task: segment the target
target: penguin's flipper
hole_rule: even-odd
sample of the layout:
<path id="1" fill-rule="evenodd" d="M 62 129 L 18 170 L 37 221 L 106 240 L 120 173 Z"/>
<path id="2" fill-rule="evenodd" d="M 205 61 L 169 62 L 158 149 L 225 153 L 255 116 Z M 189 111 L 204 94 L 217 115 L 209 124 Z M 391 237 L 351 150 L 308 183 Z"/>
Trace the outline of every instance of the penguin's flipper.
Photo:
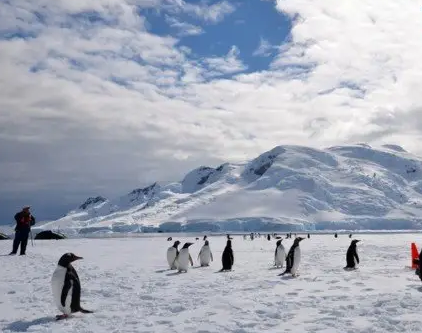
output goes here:
<path id="1" fill-rule="evenodd" d="M 189 253 L 189 260 L 191 264 L 192 267 L 193 265 L 193 261 L 191 256 Z"/>
<path id="2" fill-rule="evenodd" d="M 63 286 L 61 296 L 61 305 L 64 307 L 66 307 L 66 300 L 71 287 L 72 287 L 71 276 L 68 272 L 65 277 L 64 285 Z"/>
<path id="3" fill-rule="evenodd" d="M 211 250 L 210 253 L 211 261 L 213 261 L 213 256 Z"/>
<path id="4" fill-rule="evenodd" d="M 176 265 L 175 265 L 178 258 L 178 254 L 177 253 L 175 259 L 174 259 L 172 264 L 171 267 L 173 267 L 177 268 Z"/>

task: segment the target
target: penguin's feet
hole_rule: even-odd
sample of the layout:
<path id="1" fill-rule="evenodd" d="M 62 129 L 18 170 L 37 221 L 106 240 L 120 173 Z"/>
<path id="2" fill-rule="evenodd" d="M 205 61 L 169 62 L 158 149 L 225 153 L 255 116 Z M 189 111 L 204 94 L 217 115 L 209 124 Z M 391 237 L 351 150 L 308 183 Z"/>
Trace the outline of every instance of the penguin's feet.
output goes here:
<path id="1" fill-rule="evenodd" d="M 60 315 L 56 315 L 56 320 L 60 320 L 65 319 L 69 317 L 67 314 L 62 314 Z"/>

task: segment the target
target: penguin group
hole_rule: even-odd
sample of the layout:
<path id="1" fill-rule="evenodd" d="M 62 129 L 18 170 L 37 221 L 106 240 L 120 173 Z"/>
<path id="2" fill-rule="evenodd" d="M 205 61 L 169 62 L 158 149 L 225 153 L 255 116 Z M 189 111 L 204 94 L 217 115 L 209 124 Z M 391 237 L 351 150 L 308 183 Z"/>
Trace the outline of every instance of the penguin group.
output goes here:
<path id="1" fill-rule="evenodd" d="M 293 243 L 287 253 L 284 246 L 282 237 L 278 236 L 274 233 L 273 237 L 277 240 L 274 255 L 274 267 L 278 269 L 285 268 L 285 270 L 277 276 L 282 276 L 289 274 L 293 277 L 297 277 L 302 255 L 301 252 L 300 243 L 307 238 L 311 238 L 309 233 L 305 237 L 295 236 Z M 173 245 L 167 249 L 167 259 L 170 270 L 178 270 L 178 272 L 188 272 L 189 265 L 193 267 L 193 261 L 188 249 L 193 243 L 188 242 L 184 244 L 182 249 L 178 252 L 178 246 L 181 241 L 175 241 Z M 234 256 L 232 246 L 232 238 L 227 234 L 227 242 L 222 254 L 222 267 L 220 272 L 231 271 L 234 264 Z M 345 270 L 356 270 L 359 263 L 359 258 L 357 250 L 357 243 L 361 240 L 353 239 L 351 242 L 346 254 L 346 263 Z M 205 241 L 198 254 L 198 258 L 200 267 L 208 267 L 214 259 L 207 236 L 202 239 Z M 292 234 L 287 234 L 287 238 L 291 238 Z M 271 237 L 268 233 L 267 240 Z M 334 238 L 338 238 L 337 233 Z M 352 237 L 350 233 L 349 238 Z"/>
<path id="2" fill-rule="evenodd" d="M 65 253 L 60 258 L 51 279 L 51 285 L 54 301 L 61 314 L 56 316 L 57 320 L 68 318 L 71 314 L 78 312 L 83 313 L 93 313 L 93 311 L 84 309 L 81 305 L 81 283 L 78 275 L 72 263 L 83 258 L 71 253 Z M 290 274 L 294 277 L 298 277 L 298 271 L 301 260 L 301 253 L 300 244 L 305 238 L 300 236 L 295 238 L 287 254 L 281 237 L 277 236 L 277 240 L 274 255 L 274 264 L 275 268 L 284 268 L 284 263 L 286 263 L 285 270 L 277 276 Z M 179 251 L 180 241 L 176 240 L 171 247 L 167 248 L 167 260 L 170 270 L 176 270 L 180 273 L 188 271 L 189 266 L 193 266 L 193 261 L 188 249 L 193 243 L 187 241 Z M 234 264 L 234 255 L 232 247 L 232 238 L 227 234 L 227 241 L 221 257 L 222 268 L 219 272 L 231 271 Z M 348 247 L 346 255 L 346 265 L 343 270 L 356 270 L 360 262 L 356 244 L 361 240 L 353 239 Z M 207 267 L 214 259 L 207 236 L 203 236 L 204 243 L 198 254 L 198 258 L 200 267 Z M 422 250 L 419 261 L 422 261 Z M 173 238 L 168 238 L 169 242 Z M 420 277 L 422 281 L 422 271 Z"/>
<path id="3" fill-rule="evenodd" d="M 187 272 L 189 268 L 189 264 L 193 267 L 193 262 L 191 254 L 189 252 L 189 247 L 194 244 L 187 241 L 179 252 L 178 248 L 180 241 L 176 240 L 172 246 L 167 249 L 167 260 L 170 270 L 176 270 L 180 273 Z M 234 257 L 231 242 L 232 238 L 227 234 L 227 242 L 224 250 L 222 256 L 222 268 L 220 272 L 233 270 L 232 269 L 234 262 Z M 205 241 L 198 254 L 197 260 L 198 259 L 201 267 L 206 267 L 210 265 L 210 262 L 214 261 L 213 255 L 206 235 L 203 239 Z"/>

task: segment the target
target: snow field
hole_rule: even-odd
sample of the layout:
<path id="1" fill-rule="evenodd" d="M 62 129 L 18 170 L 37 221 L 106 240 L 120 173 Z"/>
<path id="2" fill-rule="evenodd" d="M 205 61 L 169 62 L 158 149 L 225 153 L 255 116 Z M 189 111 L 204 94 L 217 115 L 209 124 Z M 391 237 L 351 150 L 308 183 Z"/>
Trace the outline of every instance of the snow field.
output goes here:
<path id="1" fill-rule="evenodd" d="M 226 241 L 225 237 L 208 237 L 214 257 L 210 267 L 199 268 L 198 253 L 203 243 L 202 239 L 195 241 L 195 236 L 175 235 L 170 243 L 165 239 L 169 236 L 129 238 L 95 239 L 73 239 L 57 241 L 35 241 L 35 248 L 29 245 L 26 257 L 0 256 L 0 328 L 1 332 L 183 332 L 234 332 L 238 333 L 265 332 L 421 332 L 422 283 L 412 270 L 405 267 L 410 265 L 410 242 L 416 242 L 419 250 L 422 245 L 422 235 L 412 234 L 358 235 L 354 237 L 363 241 L 357 245 L 361 262 L 359 270 L 350 272 L 344 271 L 346 252 L 351 240 L 345 234 L 336 239 L 331 235 L 313 235 L 301 242 L 302 254 L 299 278 L 276 276 L 284 270 L 272 268 L 276 240 L 268 241 L 263 237 L 251 241 L 235 235 L 232 241 L 235 259 L 234 272 L 216 273 L 221 267 L 221 255 Z M 53 319 L 58 312 L 52 299 L 50 278 L 61 255 L 70 251 L 85 258 L 74 263 L 82 284 L 82 306 L 96 312 L 92 314 L 76 314 L 69 320 L 57 322 Z M 169 272 L 166 261 L 166 250 L 176 240 L 196 242 L 189 248 L 195 265 L 187 273 Z M 10 253 L 11 241 L 1 241 L 0 246 L 1 253 Z M 284 239 L 283 243 L 288 251 L 294 239 Z"/>

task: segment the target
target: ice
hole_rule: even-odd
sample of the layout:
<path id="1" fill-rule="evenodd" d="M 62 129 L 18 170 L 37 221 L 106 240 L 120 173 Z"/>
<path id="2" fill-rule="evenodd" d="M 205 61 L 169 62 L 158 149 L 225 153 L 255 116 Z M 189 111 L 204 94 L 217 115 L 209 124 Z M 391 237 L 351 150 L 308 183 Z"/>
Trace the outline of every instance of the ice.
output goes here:
<path id="1" fill-rule="evenodd" d="M 357 234 L 352 237 L 363 240 L 358 246 L 361 263 L 357 271 L 344 271 L 346 252 L 351 240 L 345 233 L 336 238 L 332 235 L 313 235 L 301 242 L 302 260 L 297 278 L 276 276 L 283 270 L 273 268 L 273 256 L 277 240 L 267 241 L 265 237 L 244 240 L 240 235 L 232 235 L 235 261 L 233 272 L 217 273 L 221 266 L 221 256 L 226 240 L 225 236 L 207 235 L 215 261 L 208 267 L 198 268 L 197 256 L 203 243 L 201 234 L 172 234 L 173 241 L 167 241 L 168 234 L 123 238 L 97 239 L 71 239 L 55 241 L 35 241 L 34 248 L 29 244 L 27 256 L 1 256 L 0 313 L 0 331 L 5 333 L 14 332 L 201 332 L 342 332 L 420 332 L 422 305 L 422 283 L 410 267 L 410 244 L 415 241 L 419 250 L 422 245 L 422 234 Z M 95 310 L 95 314 L 75 314 L 73 318 L 57 322 L 53 319 L 58 312 L 52 299 L 50 279 L 60 256 L 68 250 L 85 258 L 74 263 L 82 284 L 82 304 L 86 309 Z M 186 273 L 178 274 L 167 269 L 166 250 L 176 239 L 194 242 L 190 249 L 195 266 Z M 10 253 L 11 241 L 0 241 L 1 253 Z M 284 239 L 283 243 L 287 251 L 294 239 Z"/>
<path id="2" fill-rule="evenodd" d="M 378 148 L 362 144 L 330 147 L 325 149 L 288 145 L 278 146 L 248 161 L 240 163 L 227 163 L 214 167 L 203 166 L 189 171 L 180 182 L 166 183 L 152 182 L 150 186 L 135 189 L 120 197 L 104 201 L 102 197 L 89 198 L 82 206 L 87 209 L 76 209 L 56 221 L 38 222 L 33 231 L 51 229 L 71 235 L 91 235 L 101 233 L 122 233 L 210 231 L 252 231 L 279 230 L 364 229 L 417 230 L 422 228 L 420 209 L 422 205 L 422 159 L 393 145 L 385 145 Z"/>

